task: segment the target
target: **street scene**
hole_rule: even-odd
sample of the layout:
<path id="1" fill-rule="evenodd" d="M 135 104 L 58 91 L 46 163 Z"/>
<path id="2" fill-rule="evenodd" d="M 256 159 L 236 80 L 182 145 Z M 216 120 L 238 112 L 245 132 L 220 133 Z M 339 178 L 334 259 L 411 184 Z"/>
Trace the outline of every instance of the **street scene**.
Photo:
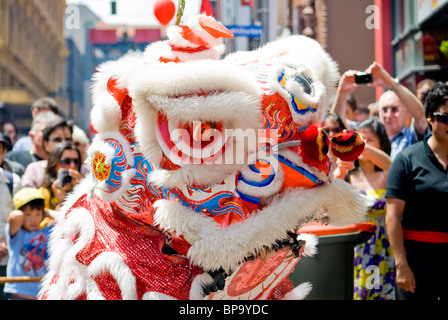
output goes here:
<path id="1" fill-rule="evenodd" d="M 166 315 L 183 317 L 272 316 L 295 305 L 269 304 L 267 300 L 345 301 L 368 300 L 405 300 L 444 303 L 448 279 L 443 276 L 448 260 L 448 144 L 448 0 L 0 0 L 0 299 L 7 306 L 10 300 L 189 300 L 172 306 Z"/>

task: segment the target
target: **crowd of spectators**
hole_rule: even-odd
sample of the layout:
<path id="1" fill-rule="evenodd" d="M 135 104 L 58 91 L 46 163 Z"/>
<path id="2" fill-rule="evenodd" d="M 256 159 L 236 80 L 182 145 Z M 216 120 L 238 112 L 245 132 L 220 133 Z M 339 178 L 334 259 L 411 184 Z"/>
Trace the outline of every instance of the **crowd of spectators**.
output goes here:
<path id="1" fill-rule="evenodd" d="M 379 64 L 375 62 L 365 70 L 347 70 L 340 79 L 337 95 L 329 113 L 324 120 L 324 126 L 330 138 L 346 130 L 356 130 L 366 142 L 364 153 L 354 162 L 336 161 L 335 177 L 348 181 L 366 195 L 368 210 L 365 221 L 376 223 L 376 232 L 365 243 L 355 246 L 354 277 L 354 299 L 395 299 L 399 300 L 446 299 L 446 280 L 440 276 L 447 261 L 448 245 L 448 215 L 442 203 L 448 195 L 448 83 L 425 79 L 418 84 L 414 93 L 394 78 Z M 354 94 L 361 85 L 385 89 L 379 99 L 369 104 L 367 108 L 358 108 Z M 372 81 L 364 83 L 356 83 L 357 74 L 370 74 Z M 379 271 L 379 277 L 373 285 L 368 280 L 374 271 L 373 265 Z"/>
<path id="2" fill-rule="evenodd" d="M 89 142 L 86 133 L 80 128 L 61 116 L 57 102 L 53 99 L 47 97 L 36 100 L 31 107 L 32 124 L 27 136 L 18 137 L 14 123 L 8 122 L 3 123 L 0 134 L 0 272 L 0 276 L 11 278 L 29 277 L 29 282 L 8 282 L 0 285 L 0 299 L 21 300 L 35 299 L 38 293 L 38 280 L 45 273 L 46 267 L 48 234 L 51 230 L 54 217 L 67 195 L 81 180 L 87 174 L 87 168 L 83 163 L 86 158 L 86 152 Z M 65 174 L 64 184 L 60 179 Z"/>

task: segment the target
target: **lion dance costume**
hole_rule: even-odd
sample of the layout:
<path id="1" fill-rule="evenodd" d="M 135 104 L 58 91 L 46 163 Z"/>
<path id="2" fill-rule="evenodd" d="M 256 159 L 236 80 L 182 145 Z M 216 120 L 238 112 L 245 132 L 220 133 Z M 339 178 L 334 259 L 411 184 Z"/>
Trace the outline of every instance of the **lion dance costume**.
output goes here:
<path id="1" fill-rule="evenodd" d="M 222 38 L 233 38 L 231 32 L 210 17 L 199 15 L 191 18 L 184 24 L 168 28 L 168 40 L 150 44 L 143 55 L 129 54 L 115 61 L 103 63 L 94 77 L 91 123 L 97 133 L 90 147 L 88 161 L 92 172 L 75 189 L 61 208 L 50 242 L 49 270 L 42 282 L 40 299 L 302 299 L 312 287 L 307 282 L 294 288 L 288 277 L 302 256 L 315 254 L 316 237 L 298 233 L 294 230 L 313 221 L 321 221 L 335 225 L 347 225 L 361 221 L 365 212 L 364 200 L 351 185 L 332 177 L 334 162 L 328 150 L 342 159 L 353 160 L 362 152 L 365 143 L 353 132 L 347 132 L 330 141 L 319 123 L 335 93 L 338 71 L 335 63 L 316 41 L 302 36 L 293 36 L 272 42 L 253 52 L 238 52 L 221 59 L 224 49 Z"/>

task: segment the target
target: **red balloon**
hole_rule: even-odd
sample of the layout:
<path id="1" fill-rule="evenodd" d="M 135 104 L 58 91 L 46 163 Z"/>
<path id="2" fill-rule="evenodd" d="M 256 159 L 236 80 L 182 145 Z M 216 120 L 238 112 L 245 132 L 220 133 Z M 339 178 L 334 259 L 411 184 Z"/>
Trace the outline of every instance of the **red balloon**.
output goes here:
<path id="1" fill-rule="evenodd" d="M 154 6 L 154 12 L 155 16 L 159 22 L 163 25 L 168 25 L 171 20 L 173 19 L 176 12 L 176 8 L 174 3 L 170 0 L 157 0 Z"/>

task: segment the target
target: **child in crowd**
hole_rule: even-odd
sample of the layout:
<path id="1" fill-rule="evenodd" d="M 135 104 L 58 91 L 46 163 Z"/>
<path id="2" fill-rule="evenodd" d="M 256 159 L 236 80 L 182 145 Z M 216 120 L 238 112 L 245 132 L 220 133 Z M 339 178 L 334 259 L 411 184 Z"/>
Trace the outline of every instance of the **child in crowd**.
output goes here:
<path id="1" fill-rule="evenodd" d="M 41 277 L 46 273 L 47 247 L 47 242 L 51 228 L 52 220 L 50 216 L 50 212 L 44 209 L 44 198 L 40 191 L 34 188 L 26 188 L 21 190 L 14 196 L 13 200 L 16 210 L 12 211 L 9 216 L 5 231 L 9 253 L 9 259 L 7 265 L 7 277 Z M 10 300 L 32 300 L 36 298 L 39 290 L 39 282 L 10 282 L 5 285 L 4 292 L 10 295 Z"/>

